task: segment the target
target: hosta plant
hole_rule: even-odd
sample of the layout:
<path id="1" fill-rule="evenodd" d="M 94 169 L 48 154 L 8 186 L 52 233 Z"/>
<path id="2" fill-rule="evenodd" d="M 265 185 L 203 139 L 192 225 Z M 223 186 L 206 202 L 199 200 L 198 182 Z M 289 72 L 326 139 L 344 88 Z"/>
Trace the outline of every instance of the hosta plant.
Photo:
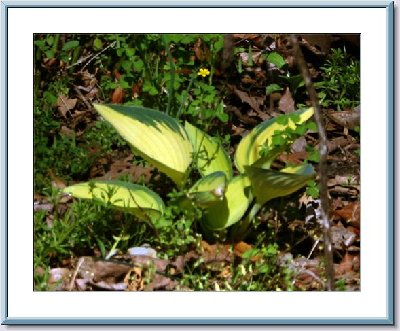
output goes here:
<path id="1" fill-rule="evenodd" d="M 189 208 L 194 205 L 203 209 L 201 225 L 204 230 L 210 232 L 222 230 L 232 226 L 246 228 L 263 204 L 274 198 L 291 194 L 304 186 L 314 176 L 312 166 L 307 164 L 294 167 L 287 167 L 278 171 L 270 169 L 271 164 L 278 154 L 273 145 L 272 138 L 277 132 L 295 128 L 308 120 L 313 114 L 313 108 L 300 110 L 288 115 L 283 115 L 261 123 L 242 139 L 237 148 L 234 162 L 239 174 L 234 173 L 229 156 L 219 143 L 206 133 L 187 122 L 182 125 L 175 119 L 160 111 L 141 107 L 95 104 L 95 108 L 121 135 L 131 146 L 135 154 L 140 156 L 172 179 L 180 190 L 187 192 L 180 208 Z M 111 206 L 131 213 L 139 218 L 154 222 L 163 215 L 165 207 L 161 198 L 153 191 L 141 185 L 118 181 L 92 181 L 67 187 L 63 191 L 78 198 L 99 200 Z M 201 177 L 193 186 L 187 187 L 191 169 L 197 169 Z"/>

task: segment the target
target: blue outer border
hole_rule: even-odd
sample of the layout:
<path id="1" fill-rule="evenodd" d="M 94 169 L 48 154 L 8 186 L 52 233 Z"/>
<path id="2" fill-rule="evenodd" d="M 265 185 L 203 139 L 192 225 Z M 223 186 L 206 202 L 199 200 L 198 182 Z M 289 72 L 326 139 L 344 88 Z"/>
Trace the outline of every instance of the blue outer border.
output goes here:
<path id="1" fill-rule="evenodd" d="M 7 91 L 8 91 L 7 84 L 8 79 L 7 56 L 8 37 L 7 32 L 6 7 L 2 2 L 1 7 L 1 20 L 2 24 L 1 31 L 1 46 L 2 50 L 1 55 L 1 66 L 3 73 L 1 76 L 1 85 L 2 87 L 0 92 L 1 100 L 1 109 L 0 113 L 1 127 L 1 184 L 1 203 L 0 201 L 1 211 L 1 266 L 2 268 L 1 287 L 3 295 L 1 297 L 1 319 L 3 322 L 8 313 L 7 305 L 8 301 L 8 273 L 6 272 L 8 264 L 8 234 L 8 208 L 8 199 L 7 195 L 8 191 L 8 177 L 7 173 L 8 147 L 8 130 L 7 126 L 8 122 Z"/>
<path id="2" fill-rule="evenodd" d="M 394 271 L 395 255 L 394 238 L 395 234 L 394 221 L 394 185 L 395 181 L 394 166 L 394 128 L 395 124 L 394 111 L 394 74 L 395 70 L 394 65 L 394 3 L 390 3 L 387 9 L 387 43 L 388 47 L 387 72 L 388 123 L 387 122 L 388 132 L 387 140 L 388 148 L 388 172 L 387 176 L 388 190 L 387 194 L 388 198 L 387 207 L 388 226 L 387 229 L 388 272 L 387 288 L 388 306 L 388 318 L 394 326 L 395 315 L 394 298 L 395 289 L 394 284 Z"/>
<path id="3" fill-rule="evenodd" d="M 180 0 L 170 1 L 110 1 L 106 0 L 94 1 L 70 1 L 66 2 L 46 1 L 35 1 L 33 5 L 31 1 L 9 1 L 1 1 L 8 8 L 22 7 L 27 8 L 39 8 L 43 7 L 54 8 L 64 8 L 73 7 L 82 8 L 89 7 L 112 8 L 118 7 L 121 8 L 143 7 L 150 8 L 162 7 L 175 8 L 190 8 L 211 7 L 215 8 L 222 7 L 233 8 L 231 7 L 240 8 L 256 7 L 265 8 L 352 8 L 386 8 L 390 5 L 391 1 L 386 0 L 368 1 L 347 1 L 345 0 L 331 1 L 311 0 L 307 1 L 296 0 L 288 1 L 268 1 L 264 0 L 256 1 L 247 1 L 237 0 L 231 1 L 227 0 L 211 1 L 213 0 L 197 1 Z"/>
<path id="4" fill-rule="evenodd" d="M 394 323 L 387 319 L 344 319 L 340 320 L 334 319 L 296 319 L 250 318 L 178 318 L 143 318 L 127 319 L 87 318 L 67 319 L 63 318 L 35 319 L 29 319 L 18 318 L 14 319 L 8 319 L 2 324 L 13 325 L 391 325 Z"/>
<path id="5" fill-rule="evenodd" d="M 7 273 L 2 271 L 1 286 L 3 294 L 1 298 L 1 324 L 12 325 L 121 325 L 334 325 L 394 325 L 395 312 L 394 301 L 394 184 L 394 65 L 394 2 L 390 1 L 303 1 L 274 1 L 269 2 L 263 1 L 167 1 L 141 1 L 131 2 L 117 1 L 113 2 L 107 1 L 70 1 L 66 3 L 61 2 L 37 1 L 33 4 L 28 1 L 1 1 L 2 32 L 2 49 L 6 50 L 8 45 L 7 35 L 8 21 L 7 8 L 39 8 L 43 7 L 56 8 L 62 8 L 75 7 L 79 8 L 92 7 L 112 8 L 117 7 L 142 7 L 153 8 L 162 7 L 175 8 L 180 7 L 192 8 L 209 7 L 246 8 L 250 7 L 273 8 L 387 8 L 387 15 L 388 61 L 387 66 L 388 82 L 388 120 L 387 124 L 388 160 L 388 173 L 387 177 L 388 189 L 387 214 L 388 220 L 387 241 L 388 258 L 387 301 L 388 310 L 386 319 L 309 319 L 239 318 L 211 318 L 207 319 L 195 318 L 166 318 L 106 319 L 99 318 L 69 319 L 9 318 L 7 307 L 8 298 Z M 4 73 L 1 78 L 2 87 L 1 94 L 1 123 L 2 131 L 1 147 L 2 151 L 1 176 L 1 196 L 5 198 L 1 202 L 1 246 L 2 270 L 7 270 L 8 263 L 7 256 L 7 230 L 8 212 L 7 207 L 8 175 L 7 163 L 8 149 L 7 84 L 8 79 L 7 54 L 5 50 L 1 55 L 1 63 Z"/>

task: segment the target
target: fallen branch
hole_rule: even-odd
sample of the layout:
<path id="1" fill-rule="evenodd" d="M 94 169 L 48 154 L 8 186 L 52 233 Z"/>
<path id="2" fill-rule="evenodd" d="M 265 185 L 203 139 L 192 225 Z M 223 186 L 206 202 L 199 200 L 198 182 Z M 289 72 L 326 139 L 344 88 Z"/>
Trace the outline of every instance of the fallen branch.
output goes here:
<path id="1" fill-rule="evenodd" d="M 91 57 L 82 68 L 80 71 L 81 72 L 83 72 L 86 67 L 95 59 L 97 58 L 103 53 L 107 50 L 115 45 L 116 45 L 116 41 L 114 41 L 103 49 Z M 86 56 L 81 62 L 82 63 L 87 60 Z"/>
<path id="2" fill-rule="evenodd" d="M 335 283 L 334 278 L 333 251 L 330 221 L 328 217 L 328 211 L 329 205 L 328 201 L 327 178 L 327 163 L 328 147 L 326 134 L 323 123 L 318 97 L 315 89 L 312 83 L 311 77 L 297 38 L 295 35 L 291 35 L 291 40 L 294 50 L 295 59 L 301 73 L 314 110 L 314 115 L 318 130 L 320 143 L 319 144 L 319 152 L 320 156 L 319 167 L 320 191 L 321 211 L 321 223 L 323 232 L 325 260 L 326 266 L 326 274 L 327 280 L 326 287 L 328 291 L 333 291 Z"/>

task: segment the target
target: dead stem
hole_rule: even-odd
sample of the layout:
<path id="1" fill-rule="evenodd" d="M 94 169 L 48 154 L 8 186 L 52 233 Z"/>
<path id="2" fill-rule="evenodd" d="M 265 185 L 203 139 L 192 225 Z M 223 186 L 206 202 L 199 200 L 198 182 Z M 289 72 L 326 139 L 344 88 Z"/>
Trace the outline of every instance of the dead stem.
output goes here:
<path id="1" fill-rule="evenodd" d="M 321 222 L 323 233 L 326 270 L 326 278 L 327 276 L 326 289 L 329 291 L 334 291 L 334 276 L 333 253 L 330 221 L 328 217 L 328 211 L 329 205 L 328 201 L 327 178 L 327 162 L 328 149 L 326 133 L 324 127 L 318 97 L 312 82 L 310 74 L 302 52 L 299 45 L 296 35 L 291 35 L 291 40 L 294 50 L 294 56 L 305 83 L 306 88 L 310 98 L 314 111 L 314 115 L 318 130 L 320 143 L 319 148 L 320 159 L 319 164 L 320 191 L 321 211 Z"/>

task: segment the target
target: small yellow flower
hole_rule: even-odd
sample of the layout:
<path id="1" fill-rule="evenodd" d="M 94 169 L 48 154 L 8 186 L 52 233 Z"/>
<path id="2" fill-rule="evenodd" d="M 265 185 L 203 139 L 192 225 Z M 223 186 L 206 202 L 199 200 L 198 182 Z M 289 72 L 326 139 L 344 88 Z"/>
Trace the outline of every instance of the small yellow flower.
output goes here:
<path id="1" fill-rule="evenodd" d="M 198 75 L 202 75 L 200 76 L 205 77 L 209 75 L 210 73 L 210 71 L 206 68 L 200 68 L 198 72 Z"/>

